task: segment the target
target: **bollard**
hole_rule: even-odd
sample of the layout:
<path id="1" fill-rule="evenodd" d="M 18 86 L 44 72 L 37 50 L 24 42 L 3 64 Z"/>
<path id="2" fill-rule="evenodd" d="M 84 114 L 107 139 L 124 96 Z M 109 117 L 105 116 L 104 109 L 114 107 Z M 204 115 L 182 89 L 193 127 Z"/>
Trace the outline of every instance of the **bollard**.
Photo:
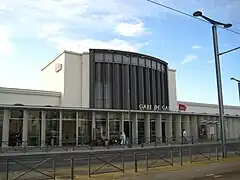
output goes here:
<path id="1" fill-rule="evenodd" d="M 148 173 L 148 152 L 145 153 L 146 165 L 146 170 Z"/>
<path id="2" fill-rule="evenodd" d="M 170 153 L 172 165 L 173 168 L 173 150 L 171 150 Z"/>
<path id="3" fill-rule="evenodd" d="M 71 180 L 74 180 L 74 159 L 72 157 L 70 162 L 71 170 L 71 178 L 70 176 Z"/>
<path id="4" fill-rule="evenodd" d="M 179 147 L 179 151 L 180 161 L 180 165 L 183 166 L 182 151 L 182 146 L 180 149 Z"/>
<path id="5" fill-rule="evenodd" d="M 88 160 L 88 175 L 90 179 L 91 176 L 91 155 L 89 153 Z"/>
<path id="6" fill-rule="evenodd" d="M 54 158 L 53 160 L 53 179 L 55 180 L 56 178 L 56 166 Z"/>
<path id="7" fill-rule="evenodd" d="M 218 147 L 216 147 L 216 159 L 218 162 L 219 158 Z"/>
<path id="8" fill-rule="evenodd" d="M 125 170 L 124 161 L 124 153 L 122 151 L 122 169 L 123 175 Z"/>
<path id="9" fill-rule="evenodd" d="M 208 160 L 211 160 L 211 147 L 209 147 L 208 151 L 209 149 L 209 155 Z"/>
<path id="10" fill-rule="evenodd" d="M 136 172 L 138 171 L 137 162 L 137 154 L 138 153 L 134 152 L 134 159 L 135 167 L 134 165 L 135 169 L 135 173 Z"/>
<path id="11" fill-rule="evenodd" d="M 9 180 L 9 160 L 7 160 L 7 167 L 6 174 L 7 172 L 6 176 L 6 180 Z"/>

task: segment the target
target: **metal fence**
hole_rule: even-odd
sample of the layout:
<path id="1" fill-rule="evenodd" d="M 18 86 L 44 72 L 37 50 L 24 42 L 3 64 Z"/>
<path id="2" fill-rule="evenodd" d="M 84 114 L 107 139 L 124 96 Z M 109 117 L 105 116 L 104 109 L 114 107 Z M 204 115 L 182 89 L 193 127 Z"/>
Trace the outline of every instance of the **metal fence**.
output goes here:
<path id="1" fill-rule="evenodd" d="M 189 145 L 169 146 L 160 147 L 149 149 L 125 149 L 113 151 L 106 150 L 98 151 L 90 151 L 82 153 L 71 153 L 63 155 L 61 154 L 51 154 L 28 156 L 17 156 L 5 159 L 5 165 L 1 164 L 0 167 L 1 180 L 6 180 L 39 179 L 57 179 L 57 177 L 64 177 L 73 180 L 80 176 L 84 176 L 93 177 L 98 174 L 116 172 L 120 172 L 124 174 L 126 170 L 137 172 L 142 171 L 148 171 L 153 168 L 167 166 L 183 166 L 188 163 L 193 163 L 201 161 L 218 161 L 221 156 L 221 149 L 219 144 L 187 144 Z M 228 154 L 240 155 L 239 151 L 240 143 L 229 143 L 227 146 Z"/>
<path id="2" fill-rule="evenodd" d="M 43 152 L 68 151 L 80 151 L 85 150 L 108 149 L 116 149 L 121 148 L 125 149 L 129 147 L 128 146 L 129 141 L 127 139 L 126 144 L 122 145 L 121 145 L 120 141 L 114 140 L 116 141 L 105 140 L 105 142 L 102 141 L 92 140 L 87 144 L 80 143 L 82 144 L 80 144 L 75 141 L 59 141 L 56 145 L 56 143 L 43 142 L 45 141 L 38 142 L 31 145 L 31 143 L 27 141 L 20 141 L 16 144 L 12 144 L 8 142 L 1 142 L 0 153 L 0 154 L 7 153 L 24 153 Z M 181 137 L 161 138 L 163 137 L 157 138 L 153 138 L 151 141 L 150 138 L 143 138 L 133 139 L 132 142 L 132 147 L 137 148 L 141 147 L 140 148 L 152 146 L 154 147 L 174 145 L 185 144 L 196 144 L 215 143 L 219 142 L 219 139 L 200 139 L 197 137 L 192 136 L 185 138 Z M 230 139 L 227 141 L 232 142 L 240 141 L 240 139 Z"/>

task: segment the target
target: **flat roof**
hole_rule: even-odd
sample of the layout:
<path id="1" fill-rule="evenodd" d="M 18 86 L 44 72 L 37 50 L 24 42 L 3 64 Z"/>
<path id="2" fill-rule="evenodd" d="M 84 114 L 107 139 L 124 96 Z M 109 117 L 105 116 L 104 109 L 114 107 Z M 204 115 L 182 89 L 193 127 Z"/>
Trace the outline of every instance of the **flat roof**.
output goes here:
<path id="1" fill-rule="evenodd" d="M 60 92 L 52 91 L 39 90 L 27 89 L 14 88 L 0 87 L 0 93 L 8 93 L 23 94 L 34 95 L 49 96 L 53 96 L 60 97 L 61 95 L 61 93 Z"/>

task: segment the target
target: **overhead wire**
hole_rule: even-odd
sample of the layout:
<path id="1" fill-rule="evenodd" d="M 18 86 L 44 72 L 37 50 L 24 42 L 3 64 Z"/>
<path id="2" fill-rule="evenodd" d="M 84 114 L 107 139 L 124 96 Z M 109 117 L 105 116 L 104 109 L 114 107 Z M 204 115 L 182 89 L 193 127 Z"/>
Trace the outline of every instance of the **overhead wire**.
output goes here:
<path id="1" fill-rule="evenodd" d="M 162 7 L 178 13 L 192 18 L 199 20 L 206 23 L 210 24 L 209 22 L 203 19 L 202 19 L 195 17 L 192 15 L 182 11 L 175 8 L 173 8 L 169 6 L 162 4 L 162 3 L 151 0 L 145 0 L 148 2 Z M 230 32 L 240 35 L 240 32 L 237 31 L 232 29 L 227 29 L 223 27 L 219 26 L 221 28 Z"/>

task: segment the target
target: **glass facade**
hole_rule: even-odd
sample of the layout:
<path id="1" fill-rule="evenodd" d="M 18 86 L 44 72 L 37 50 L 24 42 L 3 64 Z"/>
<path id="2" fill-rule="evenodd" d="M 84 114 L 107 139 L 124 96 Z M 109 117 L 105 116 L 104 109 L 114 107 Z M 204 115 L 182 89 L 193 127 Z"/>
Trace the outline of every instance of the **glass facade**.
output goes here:
<path id="1" fill-rule="evenodd" d="M 109 123 L 110 139 L 112 140 L 116 140 L 120 139 L 120 133 L 121 133 L 120 131 L 121 113 L 110 113 L 109 116 Z"/>
<path id="2" fill-rule="evenodd" d="M 49 145 L 58 145 L 59 143 L 59 122 L 60 112 L 58 111 L 47 111 L 46 114 L 46 144 Z"/>
<path id="3" fill-rule="evenodd" d="M 2 145 L 1 141 L 2 142 L 3 126 L 3 122 L 4 114 L 4 110 L 2 109 L 0 109 L 0 145 L 1 143 L 0 147 Z"/>
<path id="4" fill-rule="evenodd" d="M 131 109 L 139 109 L 140 104 L 150 105 L 155 106 L 153 105 L 167 106 L 169 105 L 168 92 L 167 63 L 159 59 L 144 55 L 121 51 L 113 51 L 92 49 L 90 52 L 90 105 L 92 108 L 119 109 L 129 109 L 129 104 Z"/>
<path id="5" fill-rule="evenodd" d="M 62 132 L 62 144 L 65 145 L 74 145 L 76 141 L 76 112 L 74 111 L 63 111 L 63 117 L 62 121 L 63 125 Z"/>
<path id="6" fill-rule="evenodd" d="M 28 145 L 31 146 L 37 146 L 41 144 L 41 111 L 31 111 L 27 112 L 29 113 L 28 132 Z"/>
<path id="7" fill-rule="evenodd" d="M 9 145 L 12 146 L 20 146 L 22 143 L 22 139 L 23 123 L 23 110 L 19 109 L 14 109 L 10 111 L 9 128 Z"/>
<path id="8" fill-rule="evenodd" d="M 79 112 L 78 125 L 78 143 L 81 144 L 89 144 L 91 140 L 92 134 L 92 117 L 91 112 L 81 112 L 80 114 Z"/>

